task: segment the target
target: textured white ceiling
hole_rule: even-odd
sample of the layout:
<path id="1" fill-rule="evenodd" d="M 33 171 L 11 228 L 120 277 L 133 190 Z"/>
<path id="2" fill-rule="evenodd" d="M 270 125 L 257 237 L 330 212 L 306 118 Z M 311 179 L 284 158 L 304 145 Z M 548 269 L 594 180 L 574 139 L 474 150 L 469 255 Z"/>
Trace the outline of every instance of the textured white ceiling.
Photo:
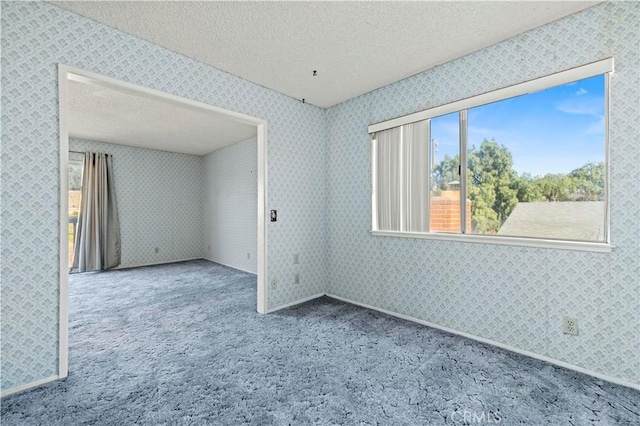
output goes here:
<path id="1" fill-rule="evenodd" d="M 74 1 L 52 3 L 269 88 L 322 107 L 327 107 L 412 75 L 599 3 L 595 1 L 391 2 L 157 2 Z M 317 69 L 318 75 L 313 78 L 312 71 Z"/>
<path id="2" fill-rule="evenodd" d="M 204 155 L 221 148 L 246 139 L 256 135 L 256 127 L 236 122 L 223 115 L 175 105 L 146 97 L 142 97 L 118 90 L 69 80 L 69 133 L 71 137 L 144 148 L 198 155 Z"/>

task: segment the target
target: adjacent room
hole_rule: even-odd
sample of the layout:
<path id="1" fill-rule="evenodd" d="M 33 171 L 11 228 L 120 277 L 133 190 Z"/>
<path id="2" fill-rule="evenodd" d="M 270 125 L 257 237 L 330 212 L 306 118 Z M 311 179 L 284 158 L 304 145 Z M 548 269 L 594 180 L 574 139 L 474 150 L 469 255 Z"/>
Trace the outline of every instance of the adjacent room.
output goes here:
<path id="1" fill-rule="evenodd" d="M 100 81 L 80 78 L 75 73 L 68 73 L 68 147 L 69 151 L 68 212 L 68 254 L 70 273 L 132 267 L 204 258 L 257 275 L 257 127 L 212 111 L 198 110 L 187 104 L 171 104 L 168 100 L 110 87 Z M 119 254 L 112 262 L 108 253 L 96 254 L 100 247 L 91 247 L 102 235 L 89 232 L 111 224 L 92 221 L 92 207 L 108 203 L 110 196 L 115 198 L 113 220 Z M 92 169 L 82 162 L 87 153 L 102 153 L 110 156 L 110 168 L 105 172 L 112 192 L 93 202 L 81 203 L 88 194 L 96 196 L 100 187 L 82 184 L 101 181 L 97 178 L 81 179 Z M 84 204 L 88 211 L 84 226 L 90 238 L 86 244 L 79 244 L 76 235 L 83 229 L 81 209 Z M 106 264 L 94 264 L 93 259 L 102 257 Z M 75 264 L 76 251 L 83 255 Z"/>
<path id="2" fill-rule="evenodd" d="M 2 68 L 0 417 L 3 424 L 405 424 L 640 424 L 640 99 L 640 3 L 604 1 L 548 2 L 5 2 L 1 3 Z"/>

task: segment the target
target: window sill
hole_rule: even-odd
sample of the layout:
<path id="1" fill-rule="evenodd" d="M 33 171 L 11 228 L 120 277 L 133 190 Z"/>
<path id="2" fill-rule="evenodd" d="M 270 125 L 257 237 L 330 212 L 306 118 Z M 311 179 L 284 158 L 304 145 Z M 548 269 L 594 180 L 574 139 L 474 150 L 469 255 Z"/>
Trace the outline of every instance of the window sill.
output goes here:
<path id="1" fill-rule="evenodd" d="M 380 231 L 372 230 L 370 235 L 381 236 L 424 239 L 487 244 L 532 247 L 541 248 L 571 250 L 608 253 L 612 251 L 613 246 L 607 243 L 599 242 L 573 241 L 516 237 L 496 236 L 440 233 L 418 233 L 387 231 Z"/>

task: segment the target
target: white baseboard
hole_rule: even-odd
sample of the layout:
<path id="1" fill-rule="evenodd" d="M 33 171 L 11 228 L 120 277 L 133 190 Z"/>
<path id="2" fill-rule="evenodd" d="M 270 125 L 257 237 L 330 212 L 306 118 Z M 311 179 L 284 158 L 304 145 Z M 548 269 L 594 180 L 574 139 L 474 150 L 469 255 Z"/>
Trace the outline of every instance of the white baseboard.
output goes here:
<path id="1" fill-rule="evenodd" d="M 205 257 L 201 258 L 209 261 L 212 262 L 235 269 L 245 272 L 255 275 L 257 275 L 257 273 L 256 272 L 245 269 L 229 264 L 218 261 L 207 257 Z"/>
<path id="2" fill-rule="evenodd" d="M 358 302 L 353 301 L 342 297 L 330 294 L 326 294 L 326 296 L 348 303 L 377 311 L 395 317 L 444 331 L 504 349 L 513 352 L 537 359 L 562 367 L 595 377 L 602 380 L 638 390 L 640 390 L 640 384 L 638 384 L 603 374 L 578 366 L 542 355 L 498 342 L 442 326 L 410 316 L 397 313 L 373 306 Z"/>
<path id="3" fill-rule="evenodd" d="M 0 393 L 0 397 L 4 397 L 13 394 L 37 387 L 42 385 L 59 379 L 60 378 L 57 374 L 49 377 L 32 382 L 12 388 L 5 390 Z"/>
<path id="4" fill-rule="evenodd" d="M 270 309 L 267 312 L 267 314 L 275 312 L 289 307 L 304 303 L 311 300 L 321 297 L 325 295 L 324 293 L 320 293 L 315 295 L 301 299 Z"/>
<path id="5" fill-rule="evenodd" d="M 167 264 L 176 263 L 194 260 L 199 260 L 204 258 L 202 257 L 195 257 L 191 258 L 174 260 L 170 260 L 158 262 L 154 262 L 141 264 L 127 265 L 122 265 L 112 269 L 118 270 L 123 269 L 135 268 L 149 266 L 153 266 Z"/>
<path id="6" fill-rule="evenodd" d="M 575 365 L 532 352 L 524 350 L 492 340 L 476 336 L 463 332 L 445 327 L 410 316 L 397 313 L 363 303 L 353 301 L 346 298 L 330 294 L 319 293 L 315 295 L 282 305 L 268 310 L 267 313 L 271 313 L 315 299 L 326 295 L 327 296 L 351 304 L 383 313 L 395 317 L 437 329 L 494 346 L 516 353 L 531 357 L 537 359 L 594 377 L 606 381 L 634 389 L 640 390 L 640 384 L 633 383 L 628 381 L 606 375 Z M 19 386 L 5 390 L 0 393 L 0 398 L 36 387 L 59 379 L 59 376 L 55 375 Z"/>

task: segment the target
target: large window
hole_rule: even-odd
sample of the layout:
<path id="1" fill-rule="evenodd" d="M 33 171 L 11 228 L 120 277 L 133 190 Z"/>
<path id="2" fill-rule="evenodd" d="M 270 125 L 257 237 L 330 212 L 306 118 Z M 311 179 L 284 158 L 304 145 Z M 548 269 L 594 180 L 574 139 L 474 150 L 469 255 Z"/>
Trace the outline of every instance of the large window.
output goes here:
<path id="1" fill-rule="evenodd" d="M 372 217 L 374 234 L 447 238 L 469 236 L 483 242 L 548 244 L 552 246 L 571 242 L 577 248 L 608 243 L 607 192 L 607 119 L 609 74 L 613 68 L 613 61 L 609 59 L 418 113 L 370 126 L 372 137 Z"/>

